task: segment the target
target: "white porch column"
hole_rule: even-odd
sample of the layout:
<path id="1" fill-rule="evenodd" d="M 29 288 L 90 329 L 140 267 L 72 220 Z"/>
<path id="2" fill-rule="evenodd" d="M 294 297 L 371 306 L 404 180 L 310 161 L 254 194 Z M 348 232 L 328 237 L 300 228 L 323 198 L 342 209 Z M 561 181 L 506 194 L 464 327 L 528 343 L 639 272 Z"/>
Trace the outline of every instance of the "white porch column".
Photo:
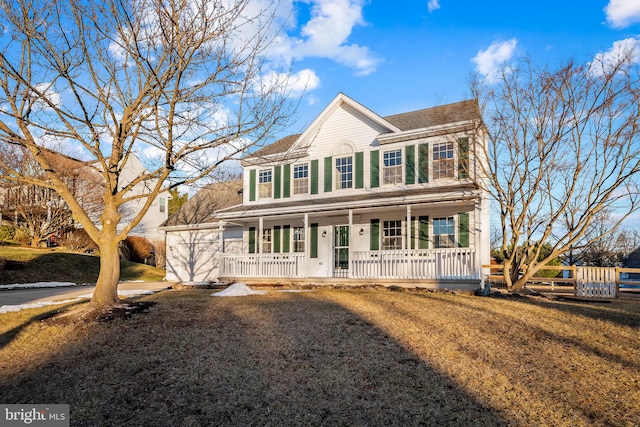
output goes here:
<path id="1" fill-rule="evenodd" d="M 406 205 L 406 229 L 405 248 L 408 250 L 412 249 L 411 248 L 411 226 L 412 228 L 411 219 L 412 213 L 410 205 Z"/>
<path id="2" fill-rule="evenodd" d="M 219 250 L 218 261 L 218 268 L 219 272 L 218 275 L 219 277 L 224 275 L 225 266 L 224 263 L 224 254 L 225 250 L 224 245 L 224 240 L 223 236 L 225 223 L 224 221 L 220 221 L 218 230 L 219 234 L 219 242 L 218 246 Z"/>
<path id="3" fill-rule="evenodd" d="M 304 277 L 308 277 L 309 275 L 310 251 L 310 243 L 309 220 L 309 214 L 305 212 L 303 221 L 304 237 Z"/>
<path id="4" fill-rule="evenodd" d="M 353 230 L 353 211 L 351 208 L 348 213 L 349 233 L 349 239 L 348 254 L 349 260 L 348 277 L 351 278 L 353 274 L 353 254 L 352 256 L 353 250 L 354 237 Z"/>
<path id="5" fill-rule="evenodd" d="M 480 285 L 481 289 L 485 290 L 485 273 L 482 267 L 484 261 L 483 240 L 484 239 L 483 232 L 481 225 L 482 217 L 481 219 L 482 205 L 482 196 L 474 202 L 474 241 L 476 258 L 476 268 L 478 269 L 480 276 Z M 490 274 L 490 269 L 487 273 Z"/>
<path id="6" fill-rule="evenodd" d="M 406 238 L 405 238 L 407 254 L 409 254 L 411 247 L 411 229 L 412 225 L 411 218 L 412 213 L 411 206 L 407 204 L 406 209 Z M 413 264 L 411 259 L 408 256 L 404 265 L 405 269 L 404 270 L 404 277 L 409 277 L 414 278 L 413 269 Z"/>
<path id="7" fill-rule="evenodd" d="M 263 261 L 262 263 L 263 243 L 263 217 L 259 217 L 259 226 L 257 240 L 258 238 L 258 252 L 257 256 L 258 268 L 258 274 L 261 278 L 262 277 Z"/>

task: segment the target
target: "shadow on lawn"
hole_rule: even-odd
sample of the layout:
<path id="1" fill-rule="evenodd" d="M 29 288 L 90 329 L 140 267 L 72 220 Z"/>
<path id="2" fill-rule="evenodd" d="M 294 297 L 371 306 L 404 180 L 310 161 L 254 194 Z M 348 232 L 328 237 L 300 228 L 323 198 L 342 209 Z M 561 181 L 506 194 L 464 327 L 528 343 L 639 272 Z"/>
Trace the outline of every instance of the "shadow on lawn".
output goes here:
<path id="1" fill-rule="evenodd" d="M 52 309 L 44 313 L 41 313 L 30 318 L 23 322 L 17 326 L 5 332 L 0 334 L 0 350 L 1 350 L 11 343 L 20 333 L 22 331 L 30 325 L 37 322 L 47 319 L 53 316 L 59 312 L 59 307 L 53 307 Z"/>
<path id="2" fill-rule="evenodd" d="M 240 298 L 203 298 L 203 292 L 193 291 L 149 297 L 158 303 L 149 314 L 111 323 L 85 325 L 84 339 L 62 345 L 44 364 L 0 377 L 0 401 L 7 403 L 70 403 L 73 425 L 203 425 L 486 425 L 506 425 L 500 414 L 481 404 L 450 379 L 442 375 L 381 330 L 347 309 L 335 303 L 305 295 L 281 294 Z"/>

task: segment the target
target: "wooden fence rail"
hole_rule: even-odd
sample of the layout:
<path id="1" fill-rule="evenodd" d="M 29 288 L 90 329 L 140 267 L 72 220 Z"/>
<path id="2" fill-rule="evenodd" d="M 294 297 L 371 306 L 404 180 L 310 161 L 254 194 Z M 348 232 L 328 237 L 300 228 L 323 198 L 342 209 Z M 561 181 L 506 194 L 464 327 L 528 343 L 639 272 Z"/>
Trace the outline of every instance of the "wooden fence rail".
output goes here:
<path id="1" fill-rule="evenodd" d="M 536 276 L 532 277 L 527 281 L 527 285 L 549 284 L 553 290 L 557 285 L 572 286 L 576 296 L 599 298 L 615 298 L 619 296 L 620 286 L 630 285 L 640 286 L 640 268 L 600 267 L 566 266 L 542 266 L 540 271 L 558 271 L 554 277 Z M 482 266 L 488 281 L 495 284 L 503 284 L 504 280 L 502 274 L 503 266 L 493 264 Z"/>

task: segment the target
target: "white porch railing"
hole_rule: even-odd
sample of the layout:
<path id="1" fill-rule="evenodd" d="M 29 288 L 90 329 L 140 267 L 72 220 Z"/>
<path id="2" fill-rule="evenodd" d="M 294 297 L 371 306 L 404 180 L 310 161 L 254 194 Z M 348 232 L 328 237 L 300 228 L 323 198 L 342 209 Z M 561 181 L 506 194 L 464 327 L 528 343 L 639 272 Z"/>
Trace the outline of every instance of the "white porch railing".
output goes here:
<path id="1" fill-rule="evenodd" d="M 475 250 L 466 248 L 449 249 L 400 250 L 356 252 L 352 253 L 352 272 L 351 277 L 366 279 L 476 279 L 480 278 L 481 271 L 476 264 Z"/>
<path id="2" fill-rule="evenodd" d="M 305 267 L 305 253 L 283 253 L 281 254 L 256 254 L 234 255 L 223 255 L 221 277 L 234 277 L 238 278 L 245 277 L 276 278 L 302 278 L 306 276 Z"/>
<path id="3" fill-rule="evenodd" d="M 448 249 L 369 251 L 355 252 L 351 253 L 350 269 L 339 270 L 341 277 L 359 279 L 466 279 L 475 280 L 480 278 L 481 270 L 477 264 L 475 249 L 461 248 Z M 221 277 L 248 278 L 303 278 L 307 277 L 304 253 L 286 253 L 284 254 L 263 254 L 223 255 L 222 262 Z M 334 277 L 338 276 L 334 271 Z"/>

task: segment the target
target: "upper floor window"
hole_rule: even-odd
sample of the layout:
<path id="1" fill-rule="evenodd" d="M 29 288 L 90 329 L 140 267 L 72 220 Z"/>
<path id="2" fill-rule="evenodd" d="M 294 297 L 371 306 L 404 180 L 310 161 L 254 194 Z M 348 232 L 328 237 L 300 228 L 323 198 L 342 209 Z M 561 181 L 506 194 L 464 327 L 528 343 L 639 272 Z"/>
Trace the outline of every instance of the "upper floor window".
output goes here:
<path id="1" fill-rule="evenodd" d="M 272 197 L 272 172 L 269 168 L 268 170 L 259 170 L 259 198 L 267 198 Z"/>
<path id="2" fill-rule="evenodd" d="M 308 164 L 302 164 L 298 165 L 294 165 L 293 176 L 293 186 L 294 194 L 307 194 L 309 191 Z"/>
<path id="3" fill-rule="evenodd" d="M 400 184 L 403 182 L 402 173 L 402 152 L 399 148 L 398 150 L 392 150 L 383 152 L 383 184 Z"/>
<path id="4" fill-rule="evenodd" d="M 391 250 L 402 249 L 402 221 L 398 220 L 394 220 L 390 221 L 383 221 L 383 233 L 382 250 Z"/>
<path id="5" fill-rule="evenodd" d="M 454 217 L 446 217 L 444 218 L 433 218 L 433 224 L 434 246 L 436 248 L 451 248 L 455 247 L 454 224 Z"/>
<path id="6" fill-rule="evenodd" d="M 160 197 L 159 200 L 159 212 L 161 213 L 165 213 L 166 211 L 166 200 L 164 197 Z"/>
<path id="7" fill-rule="evenodd" d="M 353 188 L 353 156 L 347 157 L 335 158 L 336 178 L 336 189 L 342 189 Z"/>
<path id="8" fill-rule="evenodd" d="M 454 146 L 453 142 L 445 142 L 443 143 L 437 143 L 433 145 L 433 155 L 432 159 L 433 163 L 433 179 L 448 178 L 454 178 Z"/>

